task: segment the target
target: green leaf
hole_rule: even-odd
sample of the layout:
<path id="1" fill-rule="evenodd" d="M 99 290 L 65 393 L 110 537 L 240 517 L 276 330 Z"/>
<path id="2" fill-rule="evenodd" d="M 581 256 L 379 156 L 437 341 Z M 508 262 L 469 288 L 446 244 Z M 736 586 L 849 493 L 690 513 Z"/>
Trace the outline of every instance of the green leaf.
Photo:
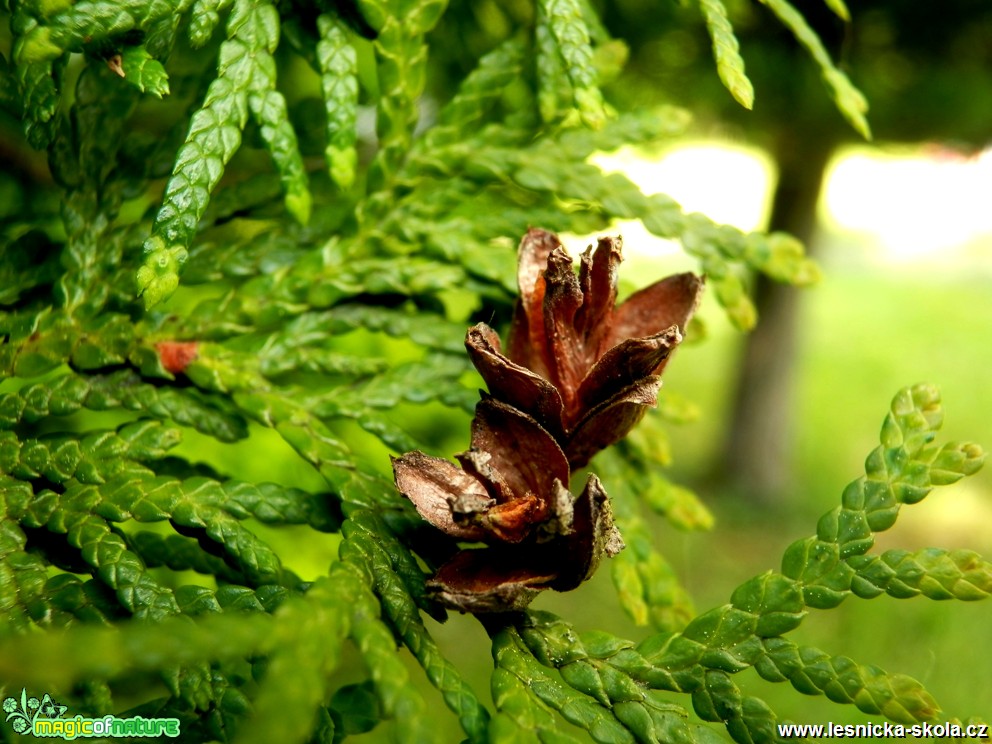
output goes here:
<path id="1" fill-rule="evenodd" d="M 418 119 L 417 101 L 424 89 L 427 53 L 424 35 L 434 27 L 447 5 L 447 0 L 421 0 L 415 3 L 416 11 L 411 13 L 399 0 L 365 0 L 363 9 L 379 32 L 374 44 L 380 93 L 376 127 L 380 147 L 369 169 L 368 181 L 370 193 L 389 188 L 412 142 L 413 130 Z M 364 218 L 374 220 L 378 215 L 378 209 L 374 201 Z M 370 19 L 380 17 L 381 23 Z"/>
<path id="2" fill-rule="evenodd" d="M 903 675 L 889 675 L 876 667 L 862 666 L 845 657 L 832 657 L 817 649 L 799 646 L 780 638 L 764 640 L 764 654 L 755 667 L 764 679 L 775 682 L 788 679 L 798 691 L 813 695 L 824 694 L 835 703 L 852 704 L 864 713 L 881 714 L 893 721 L 908 724 L 939 719 L 940 711 L 933 699 L 917 681 Z"/>
<path id="3" fill-rule="evenodd" d="M 553 675 L 543 670 L 541 666 L 526 650 L 516 631 L 511 628 L 506 628 L 493 637 L 493 653 L 497 666 L 510 672 L 526 685 L 527 690 L 548 706 L 556 710 L 569 722 L 587 730 L 594 741 L 606 743 L 633 742 L 633 737 L 608 709 L 556 681 Z"/>
<path id="4" fill-rule="evenodd" d="M 809 52 L 818 66 L 839 110 L 858 133 L 867 140 L 871 140 L 871 131 L 866 117 L 868 103 L 864 96 L 851 82 L 848 77 L 833 64 L 819 37 L 802 16 L 787 0 L 759 0 L 771 10 Z M 839 10 L 842 6 L 835 2 L 830 7 L 844 18 Z"/>
<path id="5" fill-rule="evenodd" d="M 48 381 L 31 384 L 14 393 L 0 395 L 0 428 L 11 428 L 22 420 L 31 423 L 50 416 L 67 416 L 83 408 L 98 411 L 121 409 L 145 411 L 161 419 L 172 419 L 177 423 L 187 425 L 223 441 L 231 442 L 247 437 L 247 428 L 244 420 L 217 399 L 207 397 L 194 390 L 159 387 L 143 382 L 129 369 L 107 375 L 92 375 L 85 377 L 72 374 L 60 375 Z"/>
<path id="6" fill-rule="evenodd" d="M 493 718 L 489 730 L 489 739 L 494 742 L 513 744 L 533 741 L 535 731 L 541 742 L 551 743 L 572 744 L 579 741 L 558 731 L 554 715 L 546 705 L 530 693 L 525 683 L 514 674 L 497 666 L 491 675 L 492 697 L 499 714 Z"/>
<path id="7" fill-rule="evenodd" d="M 359 90 L 357 53 L 349 40 L 344 24 L 330 14 L 323 14 L 317 18 L 318 30 L 321 38 L 316 47 L 317 58 L 321 74 L 321 83 L 327 120 L 327 141 L 325 156 L 331 179 L 343 190 L 348 190 L 355 181 L 358 156 L 356 148 L 357 138 L 357 114 Z"/>
<path id="8" fill-rule="evenodd" d="M 137 274 L 138 293 L 143 295 L 146 308 L 150 308 L 170 296 L 178 286 L 180 270 L 188 257 L 188 249 L 212 192 L 241 141 L 242 132 L 247 121 L 249 93 L 269 89 L 274 75 L 274 62 L 271 56 L 278 38 L 278 16 L 270 4 L 248 0 L 236 0 L 227 25 L 228 39 L 221 45 L 217 78 L 211 83 L 202 106 L 192 117 L 186 141 L 179 152 L 150 236 L 144 243 L 145 259 Z"/>
<path id="9" fill-rule="evenodd" d="M 146 566 L 152 568 L 164 566 L 174 571 L 194 571 L 207 576 L 215 576 L 220 579 L 231 583 L 243 580 L 243 576 L 229 568 L 224 561 L 204 551 L 196 540 L 176 535 L 163 536 L 155 532 L 142 531 L 132 534 L 129 542 Z M 177 601 L 185 614 L 198 614 L 198 610 L 192 608 L 187 597 L 180 597 L 177 593 Z M 198 599 L 212 604 L 214 597 L 209 595 Z M 219 605 L 214 610 L 219 611 Z"/>
<path id="10" fill-rule="evenodd" d="M 713 52 L 720 78 L 726 88 L 743 107 L 750 110 L 753 106 L 754 94 L 753 87 L 746 75 L 744 62 L 739 53 L 739 44 L 727 14 L 726 8 L 720 0 L 699 0 L 699 4 L 706 21 L 706 25 L 712 40 Z"/>
<path id="11" fill-rule="evenodd" d="M 571 85 L 566 76 L 564 65 L 557 41 L 551 28 L 547 2 L 541 2 L 536 5 L 537 14 L 535 26 L 535 46 L 538 52 L 536 66 L 538 86 L 537 97 L 541 118 L 546 124 L 558 120 L 559 114 L 571 97 Z"/>
<path id="12" fill-rule="evenodd" d="M 13 431 L 0 431 L 0 472 L 11 473 L 21 478 L 36 478 L 42 475 L 54 483 L 64 483 L 74 478 L 83 482 L 98 483 L 129 468 L 133 461 L 158 460 L 181 441 L 181 430 L 151 420 L 142 420 L 121 426 L 117 432 L 94 431 L 81 438 L 71 435 L 49 435 L 41 439 L 30 438 L 20 441 Z"/>
<path id="13" fill-rule="evenodd" d="M 205 45 L 213 34 L 220 20 L 220 13 L 232 5 L 235 0 L 193 0 L 189 28 L 189 36 L 191 45 L 195 48 L 199 48 Z"/>
<path id="14" fill-rule="evenodd" d="M 423 742 L 440 741 L 438 732 L 426 715 L 426 704 L 415 688 L 411 686 L 406 668 L 395 651 L 395 643 L 392 633 L 379 619 L 379 606 L 371 592 L 366 589 L 358 594 L 353 610 L 352 635 L 359 650 L 368 667 L 384 712 L 387 716 L 394 717 L 398 742 Z"/>
<path id="15" fill-rule="evenodd" d="M 760 637 L 771 637 L 783 635 L 799 626 L 806 614 L 804 602 L 800 586 L 784 576 L 769 572 L 752 579 L 738 587 L 732 595 L 731 602 L 737 608 L 758 616 L 755 634 Z"/>
<path id="16" fill-rule="evenodd" d="M 850 13 L 844 1 L 845 0 L 825 0 L 825 4 L 842 20 L 846 22 L 851 22 Z"/>
<path id="17" fill-rule="evenodd" d="M 539 7 L 546 14 L 548 31 L 553 39 L 553 45 L 547 44 L 547 55 L 553 48 L 557 51 L 564 76 L 571 89 L 571 96 L 575 107 L 586 125 L 595 129 L 601 128 L 605 124 L 607 117 L 601 92 L 598 88 L 588 27 L 583 16 L 581 5 L 577 0 L 540 0 Z"/>
<path id="18" fill-rule="evenodd" d="M 303 598 L 296 598 L 283 607 L 276 619 L 281 629 L 288 630 L 292 623 L 292 642 L 276 644 L 255 699 L 252 724 L 241 729 L 238 741 L 249 744 L 274 741 L 307 742 L 315 712 L 328 695 L 329 677 L 340 661 L 344 639 L 354 628 L 354 606 L 364 588 L 358 576 L 342 564 L 336 564 L 330 575 L 316 582 Z"/>
<path id="19" fill-rule="evenodd" d="M 365 682 L 347 685 L 338 689 L 331 698 L 330 707 L 331 713 L 335 722 L 335 731 L 344 736 L 361 734 L 373 730 L 382 718 L 382 713 L 371 682 Z"/>
<path id="20" fill-rule="evenodd" d="M 312 203 L 306 172 L 295 133 L 289 120 L 285 100 L 282 94 L 271 87 L 253 91 L 248 97 L 248 106 L 259 127 L 262 138 L 272 157 L 278 171 L 284 192 L 287 211 L 301 224 L 306 224 L 310 218 Z M 268 83 L 274 87 L 274 74 Z"/>
<path id="21" fill-rule="evenodd" d="M 852 580 L 851 590 L 859 596 L 869 598 L 885 593 L 897 598 L 907 598 L 921 594 L 931 599 L 956 599 L 970 601 L 988 598 L 992 590 L 992 565 L 973 551 L 928 548 L 917 551 L 889 550 L 878 556 L 855 556 L 848 562 L 857 574 Z"/>
<path id="22" fill-rule="evenodd" d="M 161 32 L 157 27 L 158 22 L 174 19 L 186 11 L 192 0 L 166 0 L 162 2 L 148 2 L 141 0 L 119 0 L 115 2 L 98 0 L 82 4 L 60 5 L 52 10 L 44 20 L 45 24 L 36 26 L 26 37 L 28 48 L 23 53 L 35 59 L 53 59 L 61 53 L 66 51 L 81 52 L 89 45 L 104 43 L 133 29 L 153 30 L 152 37 Z M 155 57 L 160 50 L 154 49 Z"/>
<path id="23" fill-rule="evenodd" d="M 621 605 L 629 616 L 639 625 L 653 624 L 658 629 L 672 630 L 684 627 L 694 615 L 692 602 L 687 592 L 680 584 L 668 560 L 656 550 L 650 529 L 638 511 L 638 505 L 631 492 L 646 491 L 655 486 L 646 474 L 649 470 L 643 462 L 638 463 L 634 457 L 624 457 L 621 453 L 631 452 L 633 448 L 624 447 L 610 449 L 597 458 L 598 468 L 607 479 L 628 485 L 628 491 L 612 489 L 612 502 L 615 520 L 627 547 L 611 560 L 611 574 Z"/>
<path id="24" fill-rule="evenodd" d="M 503 94 L 505 88 L 520 77 L 524 70 L 525 50 L 519 39 L 509 39 L 479 59 L 475 69 L 465 77 L 452 99 L 446 103 L 438 114 L 438 121 L 416 143 L 411 158 L 422 157 L 431 151 L 473 135 Z"/>
<path id="25" fill-rule="evenodd" d="M 874 544 L 874 533 L 890 528 L 894 523 L 902 504 L 916 503 L 925 497 L 935 485 L 954 482 L 962 476 L 976 472 L 984 462 L 984 452 L 978 445 L 952 443 L 939 448 L 931 445 L 943 419 L 939 391 L 928 384 L 901 390 L 894 398 L 880 434 L 881 445 L 870 454 L 865 463 L 866 476 L 851 483 L 844 491 L 841 506 L 825 515 L 818 523 L 817 537 L 796 542 L 787 550 L 783 560 L 783 574 L 802 581 L 807 604 L 824 608 L 838 605 L 852 590 L 862 596 L 872 596 L 886 590 L 896 596 L 910 596 L 921 591 L 914 585 L 908 585 L 889 570 L 886 563 L 864 557 Z M 938 581 L 926 585 L 935 597 L 946 598 L 954 594 Z M 952 587 L 958 580 L 952 564 L 941 564 L 951 571 L 942 576 Z M 962 584 L 959 591 L 968 595 L 972 591 Z M 866 570 L 865 575 L 855 575 L 858 569 Z"/>
<path id="26" fill-rule="evenodd" d="M 603 172 L 591 163 L 574 162 L 569 151 L 577 143 L 564 137 L 561 142 L 544 140 L 526 151 L 503 149 L 485 161 L 496 177 L 510 177 L 518 186 L 540 193 L 546 192 L 583 208 L 594 205 L 611 219 L 639 219 L 649 231 L 660 237 L 680 240 L 686 251 L 698 259 L 719 302 L 724 306 L 735 325 L 745 330 L 753 326 L 756 319 L 753 306 L 741 280 L 745 266 L 768 272 L 775 278 L 800 283 L 808 283 L 816 278 L 816 271 L 810 262 L 796 258 L 797 242 L 780 235 L 744 234 L 730 226 L 716 224 L 701 214 L 684 214 L 676 202 L 663 194 L 646 196 L 624 174 Z"/>
<path id="27" fill-rule="evenodd" d="M 125 80 L 136 87 L 142 92 L 146 92 L 159 98 L 169 94 L 168 76 L 161 62 L 151 56 L 144 46 L 133 46 L 125 49 L 120 56 L 120 69 Z"/>
<path id="28" fill-rule="evenodd" d="M 388 530 L 369 510 L 354 511 L 344 527 L 345 540 L 340 547 L 342 559 L 358 566 L 370 576 L 390 622 L 423 668 L 432 684 L 441 692 L 448 707 L 459 716 L 460 723 L 471 741 L 483 741 L 490 715 L 454 666 L 444 655 L 420 618 L 417 605 L 428 606 L 424 589 L 424 577 L 415 560 L 405 547 L 395 539 L 390 539 Z"/>
<path id="29" fill-rule="evenodd" d="M 271 619 L 260 614 L 255 616 L 237 615 L 213 615 L 194 623 L 188 618 L 170 618 L 157 623 L 136 623 L 108 628 L 77 624 L 65 631 L 4 638 L 0 642 L 0 669 L 5 678 L 23 680 L 23 684 L 42 687 L 46 684 L 65 687 L 79 680 L 113 676 L 128 670 L 156 670 L 166 661 L 182 664 L 195 662 L 203 658 L 219 659 L 242 656 L 253 651 L 265 652 L 279 641 L 279 634 L 273 634 Z M 72 664 L 56 663 L 58 658 L 72 660 Z"/>

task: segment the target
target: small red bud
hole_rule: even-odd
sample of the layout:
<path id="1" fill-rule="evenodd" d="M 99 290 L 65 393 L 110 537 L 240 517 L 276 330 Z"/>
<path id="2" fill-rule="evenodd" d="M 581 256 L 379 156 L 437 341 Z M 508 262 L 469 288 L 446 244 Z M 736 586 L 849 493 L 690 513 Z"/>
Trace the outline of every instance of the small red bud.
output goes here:
<path id="1" fill-rule="evenodd" d="M 184 372 L 188 365 L 198 357 L 198 342 L 192 341 L 165 341 L 154 344 L 164 368 L 171 373 L 176 374 Z"/>

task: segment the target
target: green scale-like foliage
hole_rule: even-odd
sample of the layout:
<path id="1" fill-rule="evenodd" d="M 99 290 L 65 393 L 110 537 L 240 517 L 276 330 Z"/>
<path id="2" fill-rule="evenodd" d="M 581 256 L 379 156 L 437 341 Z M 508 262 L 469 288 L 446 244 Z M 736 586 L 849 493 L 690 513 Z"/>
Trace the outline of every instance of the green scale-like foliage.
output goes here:
<path id="1" fill-rule="evenodd" d="M 279 171 L 285 192 L 287 210 L 303 223 L 310 218 L 311 198 L 294 130 L 288 121 L 284 97 L 275 88 L 275 62 L 271 55 L 278 43 L 279 20 L 275 8 L 267 3 L 236 0 L 227 27 L 228 39 L 221 45 L 216 79 L 212 82 L 202 106 L 191 119 L 186 143 L 180 151 L 150 238 L 143 248 L 148 255 L 138 275 L 139 290 L 145 294 L 147 304 L 154 304 L 172 292 L 178 284 L 178 270 L 187 258 L 188 248 L 214 188 L 223 174 L 226 166 L 240 145 L 249 110 L 258 122 L 261 133 Z"/>
<path id="2" fill-rule="evenodd" d="M 318 23 L 321 39 L 316 48 L 322 76 L 322 93 L 326 104 L 327 122 L 327 144 L 325 155 L 332 180 L 343 189 L 349 188 L 355 180 L 357 164 L 357 134 L 356 117 L 359 92 L 357 52 L 349 42 L 346 29 L 340 21 L 328 15 L 318 17 Z"/>
<path id="3" fill-rule="evenodd" d="M 494 678 L 494 700 L 506 700 L 507 714 L 522 722 L 521 707 L 544 711 L 548 705 L 568 721 L 588 730 L 594 741 L 706 741 L 706 735 L 693 732 L 687 709 L 653 699 L 651 690 L 687 693 L 693 710 L 702 720 L 723 722 L 735 742 L 779 741 L 776 715 L 762 700 L 745 695 L 732 676 L 752 667 L 768 682 L 790 682 L 799 693 L 825 696 L 835 703 L 848 704 L 904 725 L 943 720 L 936 701 L 917 680 L 793 642 L 785 637 L 800 626 L 811 608 L 830 608 L 852 594 L 868 598 L 886 592 L 899 599 L 921 594 L 936 599 L 984 600 L 992 586 L 992 564 L 970 551 L 889 551 L 869 557 L 872 533 L 892 526 L 899 504 L 920 501 L 934 485 L 951 483 L 978 470 L 985 456 L 975 444 L 949 444 L 939 448 L 929 446 L 940 423 L 939 399 L 933 387 L 918 386 L 897 395 L 882 431 L 882 444 L 866 461 L 866 477 L 856 481 L 845 491 L 844 506 L 821 519 L 819 536 L 795 542 L 784 554 L 782 573 L 769 571 L 742 584 L 733 593 L 730 603 L 696 616 L 682 630 L 651 636 L 638 644 L 598 632 L 579 635 L 564 621 L 548 613 L 534 612 L 494 630 L 494 659 L 509 674 Z M 848 511 L 867 526 L 854 541 L 837 538 L 836 515 Z M 889 499 L 852 503 L 851 490 L 889 494 Z M 521 681 L 532 697 L 519 698 Z M 822 534 L 830 523 L 835 526 L 829 537 Z"/>
<path id="4" fill-rule="evenodd" d="M 601 86 L 619 75 L 623 53 L 586 0 L 539 0 L 480 57 L 451 92 L 434 89 L 431 49 L 447 42 L 444 14 L 466 12 L 439 0 L 366 0 L 333 4 L 250 0 L 12 0 L 4 5 L 11 31 L 10 57 L 0 58 L 0 106 L 20 118 L 25 142 L 48 156 L 45 176 L 13 185 L 24 211 L 0 222 L 0 655 L 0 698 L 49 693 L 76 714 L 178 718 L 183 741 L 336 742 L 379 726 L 402 742 L 441 741 L 446 735 L 435 719 L 443 704 L 469 741 L 656 742 L 775 741 L 777 715 L 735 675 L 752 668 L 764 679 L 901 722 L 941 720 L 937 704 L 918 682 L 792 639 L 810 609 L 829 609 L 851 596 L 978 600 L 992 592 L 990 563 L 967 550 L 872 550 L 874 533 L 892 526 L 901 506 L 976 470 L 984 457 L 977 445 L 932 445 L 941 418 L 935 390 L 920 386 L 898 395 L 865 471 L 809 537 L 787 548 L 781 568 L 744 582 L 726 605 L 700 614 L 653 535 L 646 509 L 682 529 L 707 529 L 714 521 L 699 497 L 667 478 L 669 426 L 693 418 L 693 405 L 666 391 L 638 431 L 596 460 L 627 547 L 610 565 L 619 605 L 650 634 L 638 644 L 601 632 L 577 633 L 567 621 L 538 611 L 481 619 L 493 642 L 492 704 L 471 685 L 432 627 L 447 617 L 424 581 L 457 547 L 427 526 L 391 483 L 387 453 L 447 448 L 455 421 L 464 433 L 479 390 L 463 347 L 468 324 L 509 319 L 516 290 L 514 242 L 531 226 L 584 234 L 602 232 L 616 219 L 639 219 L 651 233 L 681 242 L 735 325 L 748 329 L 756 320 L 746 281 L 755 270 L 796 285 L 815 281 L 818 270 L 790 235 L 741 232 L 684 210 L 666 195 L 646 196 L 620 173 L 604 173 L 589 162 L 594 153 L 671 141 L 686 131 L 690 115 L 678 109 L 615 112 Z M 765 2 L 809 50 L 846 116 L 865 133 L 863 100 L 791 5 Z M 721 78 L 741 104 L 754 97 L 726 9 L 719 0 L 700 0 Z M 297 557 L 299 547 L 338 551 L 318 566 Z M 846 20 L 842 1 L 827 6 Z"/>

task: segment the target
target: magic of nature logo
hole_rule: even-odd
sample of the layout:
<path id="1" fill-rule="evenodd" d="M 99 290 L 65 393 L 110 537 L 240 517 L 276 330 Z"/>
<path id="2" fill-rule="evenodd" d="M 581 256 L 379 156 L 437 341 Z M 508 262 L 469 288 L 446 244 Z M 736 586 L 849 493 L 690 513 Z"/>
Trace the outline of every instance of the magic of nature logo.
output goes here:
<path id="1" fill-rule="evenodd" d="M 43 738 L 61 738 L 67 740 L 96 737 L 179 737 L 180 723 L 177 718 L 149 718 L 134 716 L 125 718 L 109 715 L 98 718 L 91 718 L 78 715 L 66 717 L 67 706 L 59 704 L 47 692 L 41 698 L 28 696 L 24 688 L 19 699 L 7 696 L 2 703 L 2 709 L 15 733 Z"/>

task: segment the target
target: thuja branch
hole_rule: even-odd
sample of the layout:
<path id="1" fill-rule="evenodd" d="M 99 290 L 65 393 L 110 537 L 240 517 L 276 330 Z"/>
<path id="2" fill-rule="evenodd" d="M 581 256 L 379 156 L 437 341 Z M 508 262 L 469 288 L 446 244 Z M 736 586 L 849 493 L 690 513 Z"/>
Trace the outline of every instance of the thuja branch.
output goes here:
<path id="1" fill-rule="evenodd" d="M 891 528 L 900 504 L 920 501 L 934 485 L 950 483 L 979 470 L 985 455 L 975 444 L 933 445 L 942 417 L 936 389 L 923 385 L 901 391 L 895 398 L 881 433 L 881 446 L 866 460 L 866 475 L 846 488 L 843 506 L 821 518 L 818 536 L 795 542 L 786 552 L 782 573 L 769 571 L 746 582 L 734 591 L 730 603 L 697 616 L 682 632 L 657 634 L 637 644 L 602 633 L 577 634 L 567 623 L 547 613 L 531 612 L 521 618 L 486 624 L 493 629 L 496 665 L 506 673 L 494 676 L 494 700 L 520 703 L 519 686 L 601 740 L 611 739 L 604 732 L 620 720 L 644 736 L 658 737 L 664 726 L 687 726 L 684 714 L 654 704 L 648 690 L 689 693 L 695 713 L 705 720 L 723 722 L 736 741 L 778 740 L 775 715 L 765 703 L 740 691 L 731 677 L 750 667 L 771 683 L 787 681 L 800 693 L 826 696 L 835 703 L 851 704 L 868 714 L 881 714 L 898 723 L 934 722 L 943 715 L 935 700 L 916 680 L 793 642 L 784 637 L 800 626 L 811 608 L 832 608 L 850 594 L 869 597 L 885 592 L 896 598 L 922 595 L 937 599 L 985 599 L 992 588 L 992 565 L 969 551 L 887 551 L 879 556 L 868 556 L 874 530 Z M 572 693 L 562 691 L 562 683 L 598 702 L 599 706 L 572 703 Z M 538 671 L 540 665 L 557 671 L 557 675 Z"/>
<path id="2" fill-rule="evenodd" d="M 453 665 L 442 653 L 421 620 L 413 597 L 420 597 L 423 603 L 423 574 L 406 548 L 390 537 L 389 529 L 368 510 L 353 512 L 342 530 L 346 538 L 341 547 L 341 559 L 360 568 L 374 587 L 390 623 L 424 669 L 430 681 L 442 694 L 449 708 L 458 715 L 462 727 L 471 741 L 484 741 L 490 715 Z"/>

